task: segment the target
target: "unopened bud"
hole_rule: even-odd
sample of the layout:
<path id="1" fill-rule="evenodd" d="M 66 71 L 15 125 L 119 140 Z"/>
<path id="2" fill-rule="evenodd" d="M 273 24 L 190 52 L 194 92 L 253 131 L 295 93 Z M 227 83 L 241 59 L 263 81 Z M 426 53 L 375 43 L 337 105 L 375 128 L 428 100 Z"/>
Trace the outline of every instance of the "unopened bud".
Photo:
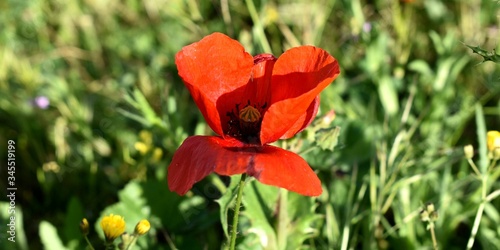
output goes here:
<path id="1" fill-rule="evenodd" d="M 474 154 L 474 150 L 473 146 L 469 144 L 469 145 L 464 146 L 463 151 L 464 149 L 465 158 L 468 159 L 472 159 Z"/>
<path id="2" fill-rule="evenodd" d="M 426 205 L 426 209 L 428 213 L 431 213 L 435 211 L 435 207 L 433 203 L 429 203 Z"/>
<path id="3" fill-rule="evenodd" d="M 83 218 L 80 223 L 79 226 L 81 231 L 84 236 L 88 235 L 89 231 L 89 224 L 86 218 Z"/>
<path id="4" fill-rule="evenodd" d="M 425 221 L 432 222 L 433 222 L 437 220 L 438 216 L 438 214 L 433 203 L 427 203 L 421 211 L 420 213 L 420 217 L 422 221 L 427 222 Z"/>
<path id="5" fill-rule="evenodd" d="M 425 210 L 421 210 L 420 215 L 421 220 L 425 222 L 425 221 L 429 221 L 429 213 Z"/>
<path id="6" fill-rule="evenodd" d="M 150 224 L 148 220 L 142 219 L 144 220 L 139 221 L 136 226 L 134 232 L 139 235 L 143 235 L 147 233 L 150 229 Z"/>

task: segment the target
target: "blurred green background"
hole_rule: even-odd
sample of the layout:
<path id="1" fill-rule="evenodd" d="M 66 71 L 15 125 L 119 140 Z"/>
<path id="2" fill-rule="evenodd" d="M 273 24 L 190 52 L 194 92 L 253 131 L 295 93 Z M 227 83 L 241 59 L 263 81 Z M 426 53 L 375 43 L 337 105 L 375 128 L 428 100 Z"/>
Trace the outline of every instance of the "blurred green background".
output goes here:
<path id="1" fill-rule="evenodd" d="M 166 181 L 167 167 L 175 150 L 188 135 L 212 133 L 177 74 L 173 56 L 181 48 L 215 31 L 222 32 L 240 41 L 251 54 L 270 52 L 277 56 L 287 49 L 304 44 L 316 45 L 328 51 L 340 62 L 341 76 L 322 93 L 320 112 L 314 126 L 286 142 L 287 148 L 302 154 L 323 181 L 324 193 L 318 198 L 304 197 L 252 181 L 245 190 L 238 242 L 238 249 L 432 249 L 431 233 L 418 214 L 425 203 L 433 202 L 439 215 L 434 228 L 439 249 L 490 249 L 500 249 L 500 228 L 499 167 L 487 157 L 485 137 L 487 130 L 500 130 L 500 74 L 498 64 L 486 62 L 464 45 L 480 46 L 489 51 L 499 48 L 500 2 L 492 0 L 405 0 L 351 0 L 247 0 L 243 1 L 159 0 L 78 0 L 1 0 L 0 5 L 0 154 L 2 161 L 0 172 L 0 249 L 86 249 L 78 227 L 79 221 L 85 216 L 92 225 L 89 236 L 96 249 L 101 249 L 103 236 L 98 224 L 104 214 L 114 213 L 124 216 L 129 233 L 140 219 L 147 218 L 152 223 L 152 230 L 140 239 L 135 249 L 218 249 L 226 247 L 227 216 L 234 211 L 228 205 L 230 191 L 238 177 L 208 176 L 183 198 L 169 191 Z M 7 140 L 16 141 L 16 244 L 7 240 L 8 206 L 6 194 Z M 480 177 L 476 176 L 464 157 L 463 148 L 465 144 L 473 144 Z M 324 147 L 324 135 L 334 128 L 341 128 L 334 151 Z M 336 111 L 333 123 L 328 121 L 332 110 Z"/>

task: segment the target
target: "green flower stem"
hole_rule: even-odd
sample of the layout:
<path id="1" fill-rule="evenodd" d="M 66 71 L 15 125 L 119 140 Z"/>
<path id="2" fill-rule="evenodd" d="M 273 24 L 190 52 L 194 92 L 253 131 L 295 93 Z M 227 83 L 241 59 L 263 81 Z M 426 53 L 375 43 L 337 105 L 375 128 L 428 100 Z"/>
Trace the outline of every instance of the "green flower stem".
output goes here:
<path id="1" fill-rule="evenodd" d="M 489 202 L 490 202 L 497 197 L 500 196 L 500 189 L 498 189 L 491 193 L 486 197 L 486 201 Z"/>
<path id="2" fill-rule="evenodd" d="M 108 242 L 106 241 L 105 245 L 105 249 L 108 250 L 112 250 L 116 249 L 116 246 L 114 244 L 112 240 L 112 242 Z"/>
<path id="3" fill-rule="evenodd" d="M 247 175 L 246 174 L 242 174 L 240 181 L 238 185 L 238 193 L 235 206 L 235 210 L 233 220 L 230 242 L 230 250 L 234 250 L 235 246 L 237 230 L 239 215 L 241 204 L 242 199 L 243 189 Z"/>
<path id="4" fill-rule="evenodd" d="M 472 249 L 479 227 L 480 223 L 486 204 L 492 200 L 500 195 L 500 190 L 494 191 L 488 195 L 489 189 L 488 185 L 488 181 L 489 177 L 491 178 L 491 182 L 495 182 L 498 177 L 497 173 L 495 172 L 492 173 L 491 176 L 487 175 L 493 170 L 495 165 L 496 165 L 497 159 L 494 159 L 486 169 L 486 173 L 478 174 L 481 179 L 481 195 L 482 201 L 479 205 L 474 221 L 473 227 L 471 231 L 471 235 L 469 239 L 467 244 L 466 249 Z M 476 173 L 478 170 L 473 163 L 469 158 L 469 162 Z"/>
<path id="5" fill-rule="evenodd" d="M 132 238 L 129 243 L 128 246 L 127 244 L 125 250 L 128 250 L 133 248 L 133 247 L 136 243 L 138 236 L 137 234 L 133 234 L 132 237 Z"/>
<path id="6" fill-rule="evenodd" d="M 488 172 L 490 171 L 494 171 L 493 170 L 496 165 L 498 159 L 493 159 L 493 160 L 489 166 L 488 168 Z"/>
<path id="7" fill-rule="evenodd" d="M 89 249 L 94 250 L 94 249 L 87 236 L 85 234 L 84 238 L 86 241 L 88 245 Z"/>
<path id="8" fill-rule="evenodd" d="M 487 202 L 486 198 L 487 190 L 487 174 L 483 175 L 481 179 L 482 183 L 482 200 L 481 204 L 480 204 L 476 215 L 471 233 L 471 235 L 468 241 L 466 249 L 471 249 L 474 244 L 475 238 L 477 234 L 479 227 L 480 221 L 482 217 L 485 206 Z"/>
<path id="9" fill-rule="evenodd" d="M 280 189 L 279 206 L 278 215 L 277 236 L 279 249 L 286 249 L 288 234 L 288 229 L 287 227 L 289 223 L 288 218 L 288 190 L 281 188 Z"/>
<path id="10" fill-rule="evenodd" d="M 468 162 L 471 167 L 477 176 L 480 177 L 483 175 L 481 173 L 475 164 L 472 160 L 473 159 L 467 159 Z"/>
<path id="11" fill-rule="evenodd" d="M 434 221 L 431 221 L 429 225 L 432 239 L 433 244 L 433 248 L 434 250 L 438 250 L 437 240 L 435 234 L 435 232 L 434 227 L 435 229 Z"/>

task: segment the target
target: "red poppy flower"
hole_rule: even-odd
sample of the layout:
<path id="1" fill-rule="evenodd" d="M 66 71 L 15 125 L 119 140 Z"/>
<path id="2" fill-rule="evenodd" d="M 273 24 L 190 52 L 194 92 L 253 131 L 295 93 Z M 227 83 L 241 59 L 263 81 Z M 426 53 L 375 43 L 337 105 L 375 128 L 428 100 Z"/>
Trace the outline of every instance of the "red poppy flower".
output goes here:
<path id="1" fill-rule="evenodd" d="M 285 51 L 277 60 L 272 54 L 263 54 L 253 57 L 245 51 L 240 43 L 220 33 L 214 33 L 197 42 L 183 48 L 175 57 L 178 72 L 208 124 L 218 136 L 192 136 L 187 138 L 175 153 L 168 169 L 168 185 L 171 190 L 183 195 L 197 182 L 212 172 L 225 176 L 246 173 L 265 184 L 281 187 L 307 196 L 319 196 L 322 192 L 321 183 L 306 161 L 296 154 L 268 144 L 281 139 L 291 138 L 311 123 L 318 111 L 320 92 L 337 77 L 340 72 L 337 60 L 323 50 L 312 46 L 302 46 Z"/>

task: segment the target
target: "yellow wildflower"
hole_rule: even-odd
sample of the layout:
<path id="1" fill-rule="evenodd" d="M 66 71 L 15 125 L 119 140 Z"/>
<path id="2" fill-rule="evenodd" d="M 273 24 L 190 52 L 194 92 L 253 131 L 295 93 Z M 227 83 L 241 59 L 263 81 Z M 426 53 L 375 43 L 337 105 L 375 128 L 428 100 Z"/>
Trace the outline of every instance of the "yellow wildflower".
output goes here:
<path id="1" fill-rule="evenodd" d="M 487 134 L 487 146 L 489 151 L 492 152 L 496 149 L 494 148 L 500 148 L 500 132 L 498 131 L 488 131 Z"/>
<path id="2" fill-rule="evenodd" d="M 124 233 L 125 229 L 125 222 L 123 217 L 122 216 L 110 214 L 109 216 L 105 216 L 102 220 L 100 224 L 101 228 L 102 228 L 105 235 L 107 241 L 112 241 Z"/>
<path id="3" fill-rule="evenodd" d="M 157 162 L 162 159 L 163 153 L 161 148 L 155 147 L 153 151 L 153 156 L 152 154 L 153 162 Z"/>
<path id="4" fill-rule="evenodd" d="M 139 235 L 143 235 L 147 233 L 150 229 L 150 224 L 148 220 L 142 219 L 144 220 L 139 221 L 136 226 L 135 229 L 135 233 Z"/>
<path id="5" fill-rule="evenodd" d="M 146 144 L 143 142 L 136 142 L 134 145 L 135 149 L 142 155 L 148 154 L 147 153 L 149 150 L 151 146 L 147 144 Z"/>

